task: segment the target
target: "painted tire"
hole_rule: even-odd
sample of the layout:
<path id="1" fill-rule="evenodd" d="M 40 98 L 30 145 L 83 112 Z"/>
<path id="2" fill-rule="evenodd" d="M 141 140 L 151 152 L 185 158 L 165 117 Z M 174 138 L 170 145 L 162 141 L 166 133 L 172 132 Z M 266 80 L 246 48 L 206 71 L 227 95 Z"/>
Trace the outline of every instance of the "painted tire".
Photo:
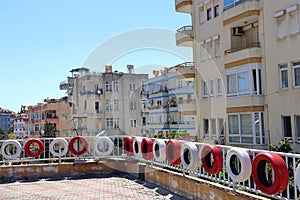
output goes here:
<path id="1" fill-rule="evenodd" d="M 69 143 L 69 151 L 73 154 L 78 156 L 83 154 L 87 151 L 88 147 L 88 143 L 86 139 L 82 137 L 78 136 L 77 136 L 73 138 L 72 138 L 70 142 Z M 83 148 L 82 150 L 78 150 L 74 149 L 74 146 L 73 146 L 76 141 L 81 141 L 83 144 Z"/>
<path id="2" fill-rule="evenodd" d="M 43 153 L 44 149 L 44 145 L 42 141 L 38 139 L 31 139 L 29 140 L 25 143 L 24 148 L 26 155 L 30 157 L 38 157 Z M 38 152 L 34 153 L 32 153 L 29 149 L 30 145 L 32 145 L 34 143 L 38 144 L 39 148 Z"/>
<path id="3" fill-rule="evenodd" d="M 141 147 L 142 139 L 144 138 L 137 137 L 135 139 L 134 137 L 133 146 L 133 152 L 135 157 L 142 157 Z"/>
<path id="4" fill-rule="evenodd" d="M 50 151 L 52 154 L 53 155 L 57 157 L 61 157 L 65 155 L 68 151 L 68 142 L 63 138 L 56 138 L 50 143 L 49 147 Z M 54 149 L 55 145 L 60 143 L 63 144 L 63 149 L 64 147 L 63 151 L 59 152 L 56 152 Z"/>
<path id="5" fill-rule="evenodd" d="M 95 145 L 94 148 L 96 154 L 100 156 L 106 156 L 110 155 L 113 151 L 114 147 L 114 145 L 112 141 L 109 137 L 103 136 L 105 137 L 101 137 L 97 139 L 94 145 Z M 107 150 L 103 148 L 103 149 L 107 151 L 102 151 L 98 148 L 101 143 L 104 145 L 108 145 L 108 146 Z"/>
<path id="6" fill-rule="evenodd" d="M 245 181 L 250 178 L 251 172 L 251 168 L 252 166 L 250 157 L 246 150 L 237 148 L 232 148 L 227 152 L 226 161 L 226 168 L 227 166 L 229 176 L 231 177 L 233 181 L 237 182 L 241 182 Z M 234 164 L 235 158 L 239 160 L 240 168 L 240 173 L 239 171 Z"/>
<path id="7" fill-rule="evenodd" d="M 166 144 L 164 140 L 160 139 L 155 139 L 153 145 L 153 155 L 155 160 L 159 162 L 164 161 L 166 158 Z"/>
<path id="8" fill-rule="evenodd" d="M 295 173 L 295 185 L 298 189 L 300 192 L 300 165 L 299 163 Z"/>
<path id="9" fill-rule="evenodd" d="M 201 162 L 203 167 L 207 173 L 211 174 L 215 174 L 219 173 L 222 169 L 223 165 L 223 159 L 222 154 L 219 148 L 215 145 L 205 145 L 201 151 Z M 211 158 L 211 154 L 213 157 L 214 162 L 212 165 Z"/>
<path id="10" fill-rule="evenodd" d="M 17 159 L 15 158 L 20 157 L 21 151 L 21 145 L 18 141 L 12 140 L 8 140 L 4 142 L 1 148 L 2 156 L 7 159 Z M 7 154 L 5 151 L 5 148 L 9 145 L 13 145 L 16 149 L 16 153 L 12 155 Z"/>
<path id="11" fill-rule="evenodd" d="M 288 184 L 289 178 L 288 170 L 285 162 L 282 158 L 282 157 L 275 153 L 271 152 L 262 152 L 264 153 L 259 153 L 254 159 L 252 165 L 252 173 L 253 179 L 258 189 L 262 192 L 269 195 L 277 194 L 282 192 L 286 189 Z M 270 163 L 272 167 L 274 172 L 274 179 L 273 183 L 268 182 L 266 175 L 266 163 Z"/>
<path id="12" fill-rule="evenodd" d="M 189 143 L 184 143 L 182 146 L 180 156 L 181 154 L 181 161 L 184 167 L 184 168 L 188 169 L 192 169 L 196 167 L 197 167 L 199 158 L 198 154 L 199 155 L 197 147 L 194 143 L 188 142 Z"/>
<path id="13" fill-rule="evenodd" d="M 124 143 L 124 151 L 127 155 L 128 156 L 132 156 L 134 155 L 133 150 L 133 145 L 134 137 L 131 137 L 129 136 L 125 138 Z"/>
<path id="14" fill-rule="evenodd" d="M 179 141 L 175 140 L 169 140 L 166 145 L 166 158 L 170 165 L 179 165 L 181 162 L 181 155 L 180 157 L 181 149 L 181 145 Z"/>
<path id="15" fill-rule="evenodd" d="M 145 160 L 152 160 L 153 158 L 153 140 L 150 138 L 144 138 L 142 141 L 141 145 L 141 149 L 142 155 Z"/>

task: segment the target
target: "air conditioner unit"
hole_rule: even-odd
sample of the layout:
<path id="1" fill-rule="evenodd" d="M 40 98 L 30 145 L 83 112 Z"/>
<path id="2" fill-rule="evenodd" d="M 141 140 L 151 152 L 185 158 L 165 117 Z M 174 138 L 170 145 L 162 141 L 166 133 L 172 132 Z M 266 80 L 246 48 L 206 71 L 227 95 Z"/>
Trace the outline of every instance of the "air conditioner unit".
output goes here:
<path id="1" fill-rule="evenodd" d="M 236 36 L 243 36 L 244 34 L 243 27 L 234 27 L 233 30 L 233 35 Z"/>

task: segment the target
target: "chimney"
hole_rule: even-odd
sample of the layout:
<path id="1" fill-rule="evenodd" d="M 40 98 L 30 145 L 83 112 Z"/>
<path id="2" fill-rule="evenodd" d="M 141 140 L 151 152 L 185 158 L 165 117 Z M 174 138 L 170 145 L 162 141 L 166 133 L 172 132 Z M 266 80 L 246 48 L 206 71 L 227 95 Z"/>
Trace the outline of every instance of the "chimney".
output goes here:
<path id="1" fill-rule="evenodd" d="M 112 73 L 112 65 L 105 65 L 105 73 Z"/>
<path id="2" fill-rule="evenodd" d="M 134 72 L 134 65 L 130 64 L 127 65 L 128 73 L 130 73 L 130 74 Z"/>

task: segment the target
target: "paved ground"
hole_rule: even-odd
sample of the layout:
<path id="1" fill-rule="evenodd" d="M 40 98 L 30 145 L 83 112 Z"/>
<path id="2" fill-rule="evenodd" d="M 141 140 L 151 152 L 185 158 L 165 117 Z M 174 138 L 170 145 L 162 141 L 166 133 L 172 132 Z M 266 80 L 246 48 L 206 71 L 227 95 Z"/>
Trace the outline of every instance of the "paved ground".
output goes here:
<path id="1" fill-rule="evenodd" d="M 10 183 L 4 183 L 0 184 L 0 200 L 5 199 L 9 200 L 16 199 L 20 200 L 21 199 L 35 200 L 40 199 L 70 199 L 74 200 L 103 199 L 124 199 L 128 200 L 135 199 L 135 200 L 170 199 L 175 200 L 186 199 L 151 183 L 138 181 L 133 178 L 128 176 L 118 177 L 114 176 L 92 177 L 80 177 L 64 177 L 48 179 L 41 179 L 21 181 L 14 181 Z"/>

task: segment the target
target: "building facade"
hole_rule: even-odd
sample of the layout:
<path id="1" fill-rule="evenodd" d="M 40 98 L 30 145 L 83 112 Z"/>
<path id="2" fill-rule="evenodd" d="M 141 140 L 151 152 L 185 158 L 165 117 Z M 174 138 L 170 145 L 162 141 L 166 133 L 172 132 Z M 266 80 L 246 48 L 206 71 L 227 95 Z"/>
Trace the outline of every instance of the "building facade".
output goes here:
<path id="1" fill-rule="evenodd" d="M 194 93 L 195 68 L 193 63 L 185 63 L 169 68 L 164 68 L 159 75 L 159 71 L 154 70 L 154 77 L 149 79 L 143 86 L 141 93 L 142 99 L 142 107 L 144 127 L 143 128 L 143 135 L 150 137 L 163 137 L 167 138 L 173 135 L 177 135 L 178 138 L 188 140 L 196 140 L 196 96 Z"/>
<path id="2" fill-rule="evenodd" d="M 140 92 L 143 82 L 147 82 L 148 76 L 147 74 L 137 74 L 133 73 L 134 67 L 133 65 L 127 65 L 128 73 L 112 71 L 112 65 L 107 65 L 104 73 L 91 72 L 86 68 L 79 68 L 71 70 L 72 76 L 68 77 L 68 81 L 60 83 L 60 90 L 67 90 L 68 96 L 68 114 L 69 118 L 68 129 L 73 130 L 72 134 L 85 135 L 83 136 L 95 135 L 104 130 L 106 131 L 108 135 L 141 135 L 142 124 Z"/>
<path id="3" fill-rule="evenodd" d="M 0 128 L 6 132 L 10 131 L 9 130 L 12 126 L 12 122 L 14 118 L 14 112 L 9 110 L 0 108 Z"/>
<path id="4" fill-rule="evenodd" d="M 193 48 L 196 71 L 196 90 L 198 102 L 198 123 L 200 141 L 222 143 L 253 148 L 267 149 L 270 144 L 277 144 L 280 140 L 288 138 L 295 151 L 300 151 L 299 138 L 299 132 L 300 124 L 299 120 L 300 108 L 298 99 L 300 99 L 299 80 L 300 69 L 299 68 L 300 30 L 299 1 L 293 0 L 276 2 L 268 0 L 175 0 L 176 11 L 191 14 L 192 25 L 178 29 L 176 37 L 177 45 L 188 46 Z"/>

